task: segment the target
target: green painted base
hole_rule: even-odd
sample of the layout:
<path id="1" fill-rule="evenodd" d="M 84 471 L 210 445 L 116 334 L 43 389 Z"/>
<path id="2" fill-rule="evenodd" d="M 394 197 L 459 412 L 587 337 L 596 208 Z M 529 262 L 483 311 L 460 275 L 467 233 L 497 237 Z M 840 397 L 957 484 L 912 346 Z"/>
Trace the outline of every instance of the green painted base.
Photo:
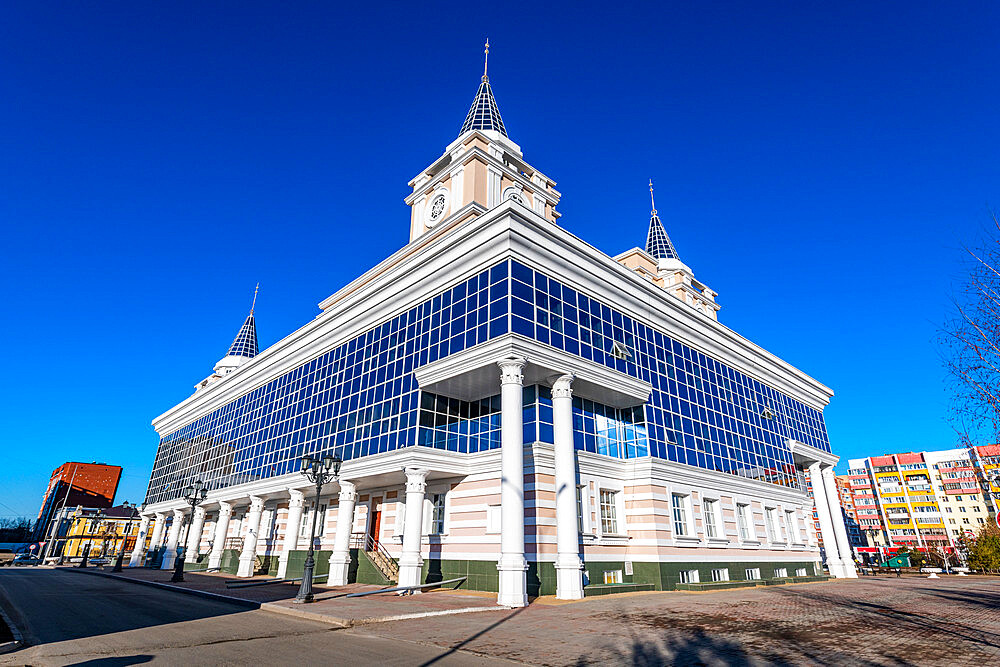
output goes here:
<path id="1" fill-rule="evenodd" d="M 285 577 L 289 579 L 302 577 L 304 566 L 308 551 L 304 550 L 289 551 L 288 563 Z M 329 573 L 329 558 L 332 552 L 331 550 L 320 550 L 314 552 L 314 577 L 320 575 L 325 575 Z M 277 559 L 275 556 L 275 572 Z"/>

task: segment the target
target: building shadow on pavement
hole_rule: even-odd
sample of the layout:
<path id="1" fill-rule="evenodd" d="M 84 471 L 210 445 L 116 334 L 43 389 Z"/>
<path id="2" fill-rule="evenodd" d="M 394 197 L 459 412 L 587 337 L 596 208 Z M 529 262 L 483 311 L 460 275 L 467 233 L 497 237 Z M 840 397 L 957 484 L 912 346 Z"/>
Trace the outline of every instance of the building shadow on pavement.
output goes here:
<path id="1" fill-rule="evenodd" d="M 126 667 L 132 665 L 144 664 L 152 661 L 153 656 L 146 654 L 136 654 L 138 655 L 108 658 L 100 658 L 74 663 L 72 667 Z"/>
<path id="2" fill-rule="evenodd" d="M 432 659 L 421 664 L 419 667 L 428 667 L 437 663 L 445 658 L 454 654 L 467 645 L 485 635 L 524 611 L 527 607 L 521 607 L 458 643 L 454 645 L 446 652 Z"/>

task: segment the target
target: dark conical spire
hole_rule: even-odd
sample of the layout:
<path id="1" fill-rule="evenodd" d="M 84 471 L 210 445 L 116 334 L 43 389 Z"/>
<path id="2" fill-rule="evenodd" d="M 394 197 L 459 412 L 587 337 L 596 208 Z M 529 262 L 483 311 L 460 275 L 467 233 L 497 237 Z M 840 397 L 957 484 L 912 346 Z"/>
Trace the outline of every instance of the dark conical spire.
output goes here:
<path id="1" fill-rule="evenodd" d="M 232 344 L 226 356 L 241 356 L 249 358 L 255 357 L 258 352 L 258 345 L 255 324 L 254 315 L 251 313 L 244 322 Z"/>
<path id="2" fill-rule="evenodd" d="M 487 72 L 489 44 L 487 39 L 486 46 L 486 62 L 484 66 L 484 71 L 478 91 L 461 129 L 460 135 L 472 130 L 495 131 L 506 137 L 508 136 L 490 86 Z"/>
<path id="3" fill-rule="evenodd" d="M 254 314 L 256 299 L 259 288 L 259 282 L 255 288 L 251 309 L 247 318 L 240 329 L 229 350 L 226 356 L 240 356 L 250 358 L 256 357 L 258 350 L 258 345 L 255 324 Z"/>
<path id="4" fill-rule="evenodd" d="M 657 260 L 666 259 L 679 259 L 677 252 L 665 230 L 655 208 L 655 202 L 653 199 L 653 187 L 651 179 L 649 185 L 652 205 L 651 216 L 645 249 L 647 253 Z"/>

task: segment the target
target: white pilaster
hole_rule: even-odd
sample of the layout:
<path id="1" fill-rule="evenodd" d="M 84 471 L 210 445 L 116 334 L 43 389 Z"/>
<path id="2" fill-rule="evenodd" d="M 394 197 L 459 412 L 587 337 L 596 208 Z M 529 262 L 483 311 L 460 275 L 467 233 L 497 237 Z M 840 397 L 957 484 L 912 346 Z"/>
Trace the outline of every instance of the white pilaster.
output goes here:
<path id="1" fill-rule="evenodd" d="M 423 561 L 421 554 L 421 539 L 423 531 L 424 500 L 426 484 L 426 476 L 429 471 L 425 469 L 408 467 L 403 470 L 406 475 L 406 495 L 404 529 L 402 551 L 399 563 L 399 586 L 412 586 L 420 584 Z M 338 517 L 338 533 L 340 527 Z"/>
<path id="2" fill-rule="evenodd" d="M 842 576 L 846 578 L 857 578 L 857 572 L 852 555 L 852 551 L 844 522 L 840 499 L 833 468 L 829 467 L 821 470 L 830 510 L 834 537 L 836 539 L 842 562 Z"/>
<path id="3" fill-rule="evenodd" d="M 841 579 L 844 575 L 843 564 L 834 531 L 829 504 L 829 499 L 824 481 L 820 462 L 815 462 L 809 465 L 810 480 L 819 523 L 823 546 L 826 556 L 826 562 L 830 575 Z"/>
<path id="4" fill-rule="evenodd" d="M 498 361 L 501 372 L 501 554 L 498 562 L 499 578 L 498 604 L 509 607 L 522 607 L 527 605 L 526 577 L 527 563 L 524 556 L 524 493 L 522 385 L 523 381 L 522 369 L 526 361 L 522 357 Z"/>
<path id="5" fill-rule="evenodd" d="M 580 599 L 584 597 L 582 571 L 582 562 L 579 556 L 579 538 L 576 489 L 576 458 L 574 445 L 572 403 L 572 373 L 557 378 L 552 387 L 554 439 L 557 535 L 557 555 L 555 566 L 557 577 L 557 587 L 556 598 L 561 599 Z"/>
<path id="6" fill-rule="evenodd" d="M 208 565 L 209 570 L 220 567 L 233 509 L 232 503 L 221 501 L 220 503 L 219 515 L 215 525 L 212 547 L 209 558 Z"/>
<path id="7" fill-rule="evenodd" d="M 135 544 L 130 556 L 128 567 L 136 567 L 141 565 L 145 552 L 145 542 L 151 520 L 149 516 L 142 516 L 136 538 Z"/>
<path id="8" fill-rule="evenodd" d="M 166 547 L 160 569 L 169 570 L 173 568 L 177 554 L 181 528 L 184 521 L 184 511 L 176 508 L 173 512 L 173 521 L 170 530 L 168 534 Z"/>
<path id="9" fill-rule="evenodd" d="M 353 526 L 357 495 L 355 483 L 341 479 L 338 500 L 338 510 L 333 550 L 329 559 L 329 571 L 328 584 L 332 586 L 341 586 L 347 584 L 351 560 L 350 555 L 350 539 Z"/>
<path id="10" fill-rule="evenodd" d="M 304 503 L 304 495 L 302 491 L 295 489 L 289 489 L 290 499 L 283 541 L 278 563 L 277 578 L 285 578 L 287 572 L 288 560 L 291 552 L 297 549 Z"/>
<path id="11" fill-rule="evenodd" d="M 205 509 L 199 506 L 195 508 L 192 522 L 189 529 L 187 545 L 185 556 L 185 562 L 190 563 L 196 562 L 199 553 L 199 549 L 205 520 Z"/>
<path id="12" fill-rule="evenodd" d="M 256 554 L 256 549 L 264 499 L 257 496 L 250 496 L 251 503 L 247 518 L 247 528 L 243 546 L 239 559 L 239 563 L 237 577 L 253 577 Z"/>

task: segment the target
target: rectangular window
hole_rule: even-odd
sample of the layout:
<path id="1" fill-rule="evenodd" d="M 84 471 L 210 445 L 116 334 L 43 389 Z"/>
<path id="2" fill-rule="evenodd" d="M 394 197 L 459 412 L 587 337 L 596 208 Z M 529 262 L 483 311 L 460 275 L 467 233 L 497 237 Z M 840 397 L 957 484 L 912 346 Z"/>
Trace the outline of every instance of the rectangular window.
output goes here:
<path id="1" fill-rule="evenodd" d="M 787 578 L 787 568 L 776 568 L 774 572 L 774 578 Z"/>
<path id="2" fill-rule="evenodd" d="M 703 518 L 707 538 L 715 538 L 719 537 L 719 532 L 716 513 L 717 507 L 717 500 L 704 499 L 703 502 Z"/>
<path id="3" fill-rule="evenodd" d="M 604 584 L 619 584 L 623 583 L 622 572 L 621 570 L 614 570 L 612 571 L 603 571 Z"/>
<path id="4" fill-rule="evenodd" d="M 724 582 L 730 580 L 729 572 L 728 568 L 718 568 L 712 570 L 712 578 L 713 582 Z"/>
<path id="5" fill-rule="evenodd" d="M 602 533 L 607 534 L 618 534 L 618 529 L 616 514 L 617 492 L 602 489 L 600 492 L 600 508 Z"/>
<path id="6" fill-rule="evenodd" d="M 778 535 L 776 533 L 775 516 L 776 512 L 775 508 L 765 508 L 765 519 L 766 533 L 769 541 L 773 543 L 779 541 Z"/>
<path id="7" fill-rule="evenodd" d="M 760 574 L 760 568 L 748 568 L 745 570 L 746 580 L 757 580 L 761 579 Z"/>
<path id="8" fill-rule="evenodd" d="M 309 539 L 312 528 L 312 515 L 313 507 L 307 506 L 303 508 L 302 519 L 300 527 L 300 539 Z M 317 539 L 323 536 L 325 531 L 325 521 L 326 505 L 322 503 L 319 507 L 319 514 L 317 518 L 316 531 L 316 537 Z"/>
<path id="9" fill-rule="evenodd" d="M 795 572 L 796 576 L 800 577 L 804 577 L 807 576 L 807 570 L 804 568 L 797 568 Z"/>
<path id="10" fill-rule="evenodd" d="M 680 583 L 686 584 L 699 583 L 699 570 L 681 570 L 679 574 L 680 574 Z"/>
<path id="11" fill-rule="evenodd" d="M 584 529 L 584 525 L 583 518 L 584 514 L 583 493 L 583 485 L 578 485 L 576 489 L 577 513 L 578 532 L 583 535 Z"/>
<path id="12" fill-rule="evenodd" d="M 741 540 L 746 541 L 750 539 L 749 528 L 749 506 L 746 504 L 737 504 L 737 518 L 739 534 Z"/>
<path id="13" fill-rule="evenodd" d="M 431 495 L 432 511 L 430 533 L 439 535 L 444 533 L 445 513 L 445 493 L 436 493 Z"/>
<path id="14" fill-rule="evenodd" d="M 675 538 L 690 535 L 687 520 L 687 511 L 686 507 L 687 501 L 687 497 L 679 494 L 672 494 L 672 509 Z"/>
<path id="15" fill-rule="evenodd" d="M 789 537 L 789 542 L 795 543 L 799 543 L 801 538 L 795 512 L 791 510 L 785 510 L 785 522 Z"/>

